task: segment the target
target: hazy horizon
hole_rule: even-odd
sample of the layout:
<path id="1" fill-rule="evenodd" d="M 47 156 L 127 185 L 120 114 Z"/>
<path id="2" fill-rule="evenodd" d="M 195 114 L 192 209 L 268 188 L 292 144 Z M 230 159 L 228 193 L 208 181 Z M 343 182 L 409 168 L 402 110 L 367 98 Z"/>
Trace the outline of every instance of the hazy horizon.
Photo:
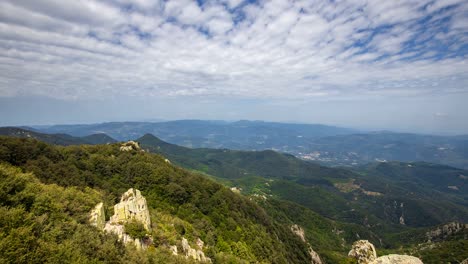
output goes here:
<path id="1" fill-rule="evenodd" d="M 5 0 L 0 3 L 0 125 L 62 124 L 149 120 L 153 119 L 250 120 L 322 124 L 370 130 L 386 130 L 430 134 L 468 134 L 468 1 L 458 0 L 365 1 L 300 1 L 208 0 L 204 1 L 98 0 L 71 1 L 39 0 Z"/>

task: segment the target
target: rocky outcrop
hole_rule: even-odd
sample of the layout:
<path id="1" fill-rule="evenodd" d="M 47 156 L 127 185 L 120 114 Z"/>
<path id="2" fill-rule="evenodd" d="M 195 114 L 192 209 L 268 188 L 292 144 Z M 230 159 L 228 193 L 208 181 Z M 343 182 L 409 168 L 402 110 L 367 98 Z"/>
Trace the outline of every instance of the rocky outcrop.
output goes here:
<path id="1" fill-rule="evenodd" d="M 109 233 L 116 234 L 120 240 L 125 244 L 133 244 L 138 249 L 146 249 L 150 238 L 143 239 L 139 238 L 133 238 L 125 232 L 125 224 L 130 221 L 134 221 L 143 225 L 144 228 L 149 232 L 151 228 L 151 224 L 149 212 L 145 198 L 142 196 L 140 191 L 132 188 L 122 195 L 120 202 L 114 206 L 114 214 L 107 223 L 105 221 L 103 203 L 99 203 L 90 213 L 90 223 L 99 229 Z"/>
<path id="2" fill-rule="evenodd" d="M 204 252 L 202 251 L 203 249 L 204 243 L 201 239 L 197 238 L 197 245 L 198 249 L 195 249 L 190 246 L 187 239 L 186 238 L 182 238 L 182 250 L 185 255 L 187 258 L 191 258 L 198 261 L 207 262 L 211 262 L 211 259 L 205 256 Z"/>
<path id="3" fill-rule="evenodd" d="M 375 248 L 373 244 L 366 240 L 359 240 L 354 243 L 353 243 L 351 251 L 348 254 L 348 256 L 356 258 L 359 264 L 366 264 L 371 263 L 378 258 L 377 257 L 377 256 Z"/>
<path id="4" fill-rule="evenodd" d="M 292 232 L 298 236 L 302 241 L 308 245 L 308 251 L 311 258 L 311 264 L 322 264 L 320 257 L 317 252 L 314 251 L 312 247 L 307 241 L 305 237 L 305 233 L 303 229 L 303 228 L 296 224 L 295 224 L 290 227 L 290 228 Z"/>
<path id="5" fill-rule="evenodd" d="M 410 256 L 404 255 L 400 255 L 392 254 L 384 256 L 377 258 L 376 250 L 373 244 L 366 240 L 359 240 L 354 243 L 351 250 L 348 255 L 357 259 L 358 264 L 423 264 L 423 262 L 418 258 Z"/>
<path id="6" fill-rule="evenodd" d="M 90 224 L 97 227 L 98 229 L 103 230 L 105 225 L 105 215 L 103 203 L 101 202 L 102 203 L 98 203 L 92 211 L 91 211 L 89 220 Z"/>
<path id="7" fill-rule="evenodd" d="M 129 142 L 122 143 L 120 147 L 120 151 L 122 151 L 126 152 L 134 150 L 136 151 L 140 151 L 141 149 L 138 142 L 132 141 L 127 141 Z"/>
<path id="8" fill-rule="evenodd" d="M 114 206 L 114 215 L 111 217 L 109 222 L 114 223 L 120 223 L 125 222 L 129 220 L 135 220 L 138 222 L 142 223 L 146 230 L 150 231 L 151 224 L 149 212 L 147 205 L 146 199 L 142 196 L 140 191 L 135 189 L 131 188 L 121 196 L 120 202 Z"/>
<path id="9" fill-rule="evenodd" d="M 322 262 L 320 258 L 320 257 L 317 252 L 314 251 L 310 245 L 309 246 L 309 254 L 311 258 L 312 261 L 310 262 L 313 264 L 322 264 Z"/>
<path id="10" fill-rule="evenodd" d="M 300 237 L 303 242 L 306 242 L 305 236 L 305 232 L 304 231 L 301 227 L 296 224 L 295 224 L 291 226 L 291 231 L 295 234 Z"/>
<path id="11" fill-rule="evenodd" d="M 468 224 L 465 224 L 457 222 L 453 222 L 440 226 L 435 229 L 425 233 L 429 243 L 430 241 L 442 240 L 452 235 L 460 232 L 466 229 L 468 230 Z"/>

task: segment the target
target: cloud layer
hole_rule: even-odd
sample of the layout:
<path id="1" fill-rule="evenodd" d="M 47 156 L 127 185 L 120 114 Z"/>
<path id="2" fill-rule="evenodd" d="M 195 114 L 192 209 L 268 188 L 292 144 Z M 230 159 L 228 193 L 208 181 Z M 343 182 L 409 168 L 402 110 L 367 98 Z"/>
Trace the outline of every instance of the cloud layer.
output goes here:
<path id="1" fill-rule="evenodd" d="M 166 1 L 136 0 L 83 0 L 71 1 L 49 0 L 2 0 L 0 4 L 0 96 L 46 96 L 62 99 L 130 96 L 164 98 L 199 96 L 304 100 L 348 99 L 374 97 L 414 97 L 425 95 L 468 93 L 468 67 L 466 58 L 468 53 L 468 2 L 461 0 L 426 0 L 389 1 L 367 0 L 327 1 L 289 1 L 285 0 L 265 1 L 244 1 L 240 0 L 206 1 L 172 0 Z"/>

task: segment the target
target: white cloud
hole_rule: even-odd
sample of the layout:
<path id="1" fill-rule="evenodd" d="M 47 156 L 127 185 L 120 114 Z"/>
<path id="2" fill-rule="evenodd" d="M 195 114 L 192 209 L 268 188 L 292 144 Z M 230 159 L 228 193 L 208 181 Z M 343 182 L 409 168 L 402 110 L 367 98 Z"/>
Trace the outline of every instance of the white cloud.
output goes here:
<path id="1" fill-rule="evenodd" d="M 67 2 L 55 0 L 13 0 L 0 2 L 0 90 L 4 96 L 27 95 L 43 95 L 64 98 L 88 97 L 120 95 L 169 97 L 186 96 L 233 96 L 247 98 L 350 98 L 356 96 L 413 96 L 430 93 L 467 92 L 466 50 L 460 51 L 467 39 L 466 15 L 461 11 L 468 9 L 466 2 L 437 1 L 423 9 L 430 1 L 369 1 L 359 0 L 334 2 L 322 1 L 289 1 L 285 0 L 265 1 L 255 4 L 238 1 L 208 1 L 202 5 L 188 0 L 155 1 L 143 0 L 86 0 Z M 445 30 L 439 19 L 444 17 L 450 20 Z M 427 20 L 434 24 L 421 24 L 420 20 L 429 15 L 434 15 Z M 438 48 L 439 42 L 448 47 L 442 55 Z M 455 4 L 455 8 L 439 10 Z M 412 46 L 408 50 L 407 43 L 412 41 Z"/>

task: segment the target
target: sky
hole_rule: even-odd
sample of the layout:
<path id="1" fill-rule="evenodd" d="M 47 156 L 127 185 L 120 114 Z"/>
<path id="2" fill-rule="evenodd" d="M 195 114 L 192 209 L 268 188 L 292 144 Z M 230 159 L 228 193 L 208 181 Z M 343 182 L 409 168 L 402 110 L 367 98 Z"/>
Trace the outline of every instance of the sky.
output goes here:
<path id="1" fill-rule="evenodd" d="M 327 124 L 374 130 L 385 129 L 411 132 L 445 134 L 468 134 L 468 0 L 429 0 L 383 1 L 379 0 L 307 1 L 279 0 L 269 1 L 235 0 L 199 1 L 179 0 L 0 0 L 0 125 L 17 125 L 187 119 L 260 120 Z"/>

